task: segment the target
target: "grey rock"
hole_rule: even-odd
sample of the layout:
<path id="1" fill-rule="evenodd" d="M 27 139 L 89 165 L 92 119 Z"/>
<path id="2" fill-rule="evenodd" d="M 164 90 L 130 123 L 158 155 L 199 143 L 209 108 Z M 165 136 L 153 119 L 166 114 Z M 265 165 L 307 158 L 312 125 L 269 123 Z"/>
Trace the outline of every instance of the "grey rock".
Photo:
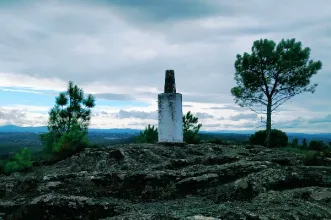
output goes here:
<path id="1" fill-rule="evenodd" d="M 98 219 L 143 219 L 154 220 L 158 219 L 171 220 L 178 219 L 267 220 L 298 219 L 303 220 L 324 220 L 331 219 L 331 166 L 305 166 L 302 158 L 299 154 L 283 152 L 277 149 L 269 149 L 259 146 L 214 145 L 208 144 L 177 146 L 163 146 L 148 144 L 115 145 L 114 147 L 101 149 L 86 149 L 71 157 L 50 165 L 36 163 L 32 170 L 22 173 L 15 173 L 9 176 L 0 175 L 0 219 L 87 219 L 91 220 Z"/>

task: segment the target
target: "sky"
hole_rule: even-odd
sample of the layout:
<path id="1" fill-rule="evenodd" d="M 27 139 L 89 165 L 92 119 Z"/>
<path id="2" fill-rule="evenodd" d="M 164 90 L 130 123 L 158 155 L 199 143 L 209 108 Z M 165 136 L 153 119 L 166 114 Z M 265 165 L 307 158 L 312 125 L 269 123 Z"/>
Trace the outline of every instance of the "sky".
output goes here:
<path id="1" fill-rule="evenodd" d="M 262 130 L 261 115 L 236 105 L 230 91 L 232 87 L 236 86 L 234 78 L 234 64 L 237 54 L 250 52 L 253 42 L 260 39 L 270 39 L 277 43 L 282 39 L 294 38 L 311 49 L 311 59 L 323 61 L 323 68 L 310 81 L 319 84 L 315 93 L 303 93 L 293 98 L 278 108 L 272 117 L 273 127 L 288 132 L 297 132 L 318 133 L 331 132 L 331 100 L 329 95 L 331 90 L 331 34 L 331 0 L 304 1 L 294 0 L 247 0 L 243 1 L 223 0 L 39 0 L 0 0 L 0 125 L 37 126 L 47 125 L 48 112 L 54 105 L 56 96 L 67 88 L 68 81 L 71 80 L 84 90 L 85 94 L 93 94 L 96 98 L 96 107 L 92 110 L 91 128 L 133 128 L 142 129 L 149 124 L 157 125 L 157 95 L 163 91 L 165 71 L 172 68 L 175 72 L 177 92 L 183 94 L 183 113 L 190 111 L 198 117 L 204 131 L 227 130 Z"/>

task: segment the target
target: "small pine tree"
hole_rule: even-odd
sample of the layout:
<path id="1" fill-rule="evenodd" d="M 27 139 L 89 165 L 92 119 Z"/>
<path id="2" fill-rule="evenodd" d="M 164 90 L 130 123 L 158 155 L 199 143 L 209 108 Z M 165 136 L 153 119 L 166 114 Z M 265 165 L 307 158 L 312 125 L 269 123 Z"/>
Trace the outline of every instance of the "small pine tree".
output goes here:
<path id="1" fill-rule="evenodd" d="M 141 131 L 140 134 L 136 139 L 136 142 L 139 143 L 157 143 L 158 139 L 158 131 L 156 127 L 154 125 L 152 126 L 149 124 L 142 133 Z"/>
<path id="2" fill-rule="evenodd" d="M 19 152 L 14 155 L 14 157 L 7 162 L 4 167 L 4 172 L 8 174 L 25 170 L 30 168 L 31 166 L 32 168 L 32 158 L 31 151 L 27 148 L 25 147 Z"/>
<path id="3" fill-rule="evenodd" d="M 200 142 L 200 138 L 198 135 L 198 133 L 200 129 L 202 126 L 202 124 L 198 124 L 198 117 L 195 117 L 190 111 L 185 115 L 183 117 L 183 134 L 184 142 L 188 143 L 189 144 L 197 144 Z"/>
<path id="4" fill-rule="evenodd" d="M 324 150 L 327 146 L 325 145 L 323 141 L 315 140 L 311 140 L 313 141 L 310 141 L 309 145 L 309 149 L 312 150 L 320 151 Z"/>
<path id="5" fill-rule="evenodd" d="M 91 110 L 95 105 L 95 99 L 92 95 L 88 95 L 85 99 L 83 90 L 76 85 L 74 85 L 72 81 L 70 81 L 66 92 L 60 93 L 56 99 L 55 106 L 50 110 L 49 115 L 48 128 L 49 132 L 41 135 L 41 141 L 44 143 L 45 147 L 44 151 L 48 153 L 61 153 L 75 150 L 84 143 L 86 142 L 85 138 L 87 133 L 87 129 L 90 122 L 91 116 Z"/>

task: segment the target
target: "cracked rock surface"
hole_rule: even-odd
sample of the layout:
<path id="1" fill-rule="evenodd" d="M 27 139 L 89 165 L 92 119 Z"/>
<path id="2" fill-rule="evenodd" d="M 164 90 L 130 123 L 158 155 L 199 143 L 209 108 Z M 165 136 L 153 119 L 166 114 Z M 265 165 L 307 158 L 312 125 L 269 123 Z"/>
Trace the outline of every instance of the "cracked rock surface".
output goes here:
<path id="1" fill-rule="evenodd" d="M 111 220 L 120 219 L 173 220 L 177 219 L 268 220 L 296 219 L 301 220 L 331 220 L 331 166 L 304 166 L 302 155 L 282 151 L 278 149 L 268 149 L 261 146 L 244 145 L 240 146 L 228 146 L 209 144 L 178 146 L 163 146 L 148 144 L 131 144 L 129 145 L 117 145 L 102 149 L 87 149 L 55 164 L 35 167 L 31 171 L 24 173 L 15 173 L 9 176 L 0 176 L 0 219 L 62 219 Z"/>

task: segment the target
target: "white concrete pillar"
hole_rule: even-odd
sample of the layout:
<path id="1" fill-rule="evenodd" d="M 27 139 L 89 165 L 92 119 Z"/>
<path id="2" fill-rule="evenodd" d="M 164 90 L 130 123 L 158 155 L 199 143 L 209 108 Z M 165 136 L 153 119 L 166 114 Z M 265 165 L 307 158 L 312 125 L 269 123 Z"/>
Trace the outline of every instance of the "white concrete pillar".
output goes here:
<path id="1" fill-rule="evenodd" d="M 176 93 L 174 71 L 172 70 L 167 70 L 166 72 L 164 92 L 158 95 L 158 143 L 183 143 L 183 124 L 182 119 L 183 115 L 182 110 L 182 94 Z"/>

